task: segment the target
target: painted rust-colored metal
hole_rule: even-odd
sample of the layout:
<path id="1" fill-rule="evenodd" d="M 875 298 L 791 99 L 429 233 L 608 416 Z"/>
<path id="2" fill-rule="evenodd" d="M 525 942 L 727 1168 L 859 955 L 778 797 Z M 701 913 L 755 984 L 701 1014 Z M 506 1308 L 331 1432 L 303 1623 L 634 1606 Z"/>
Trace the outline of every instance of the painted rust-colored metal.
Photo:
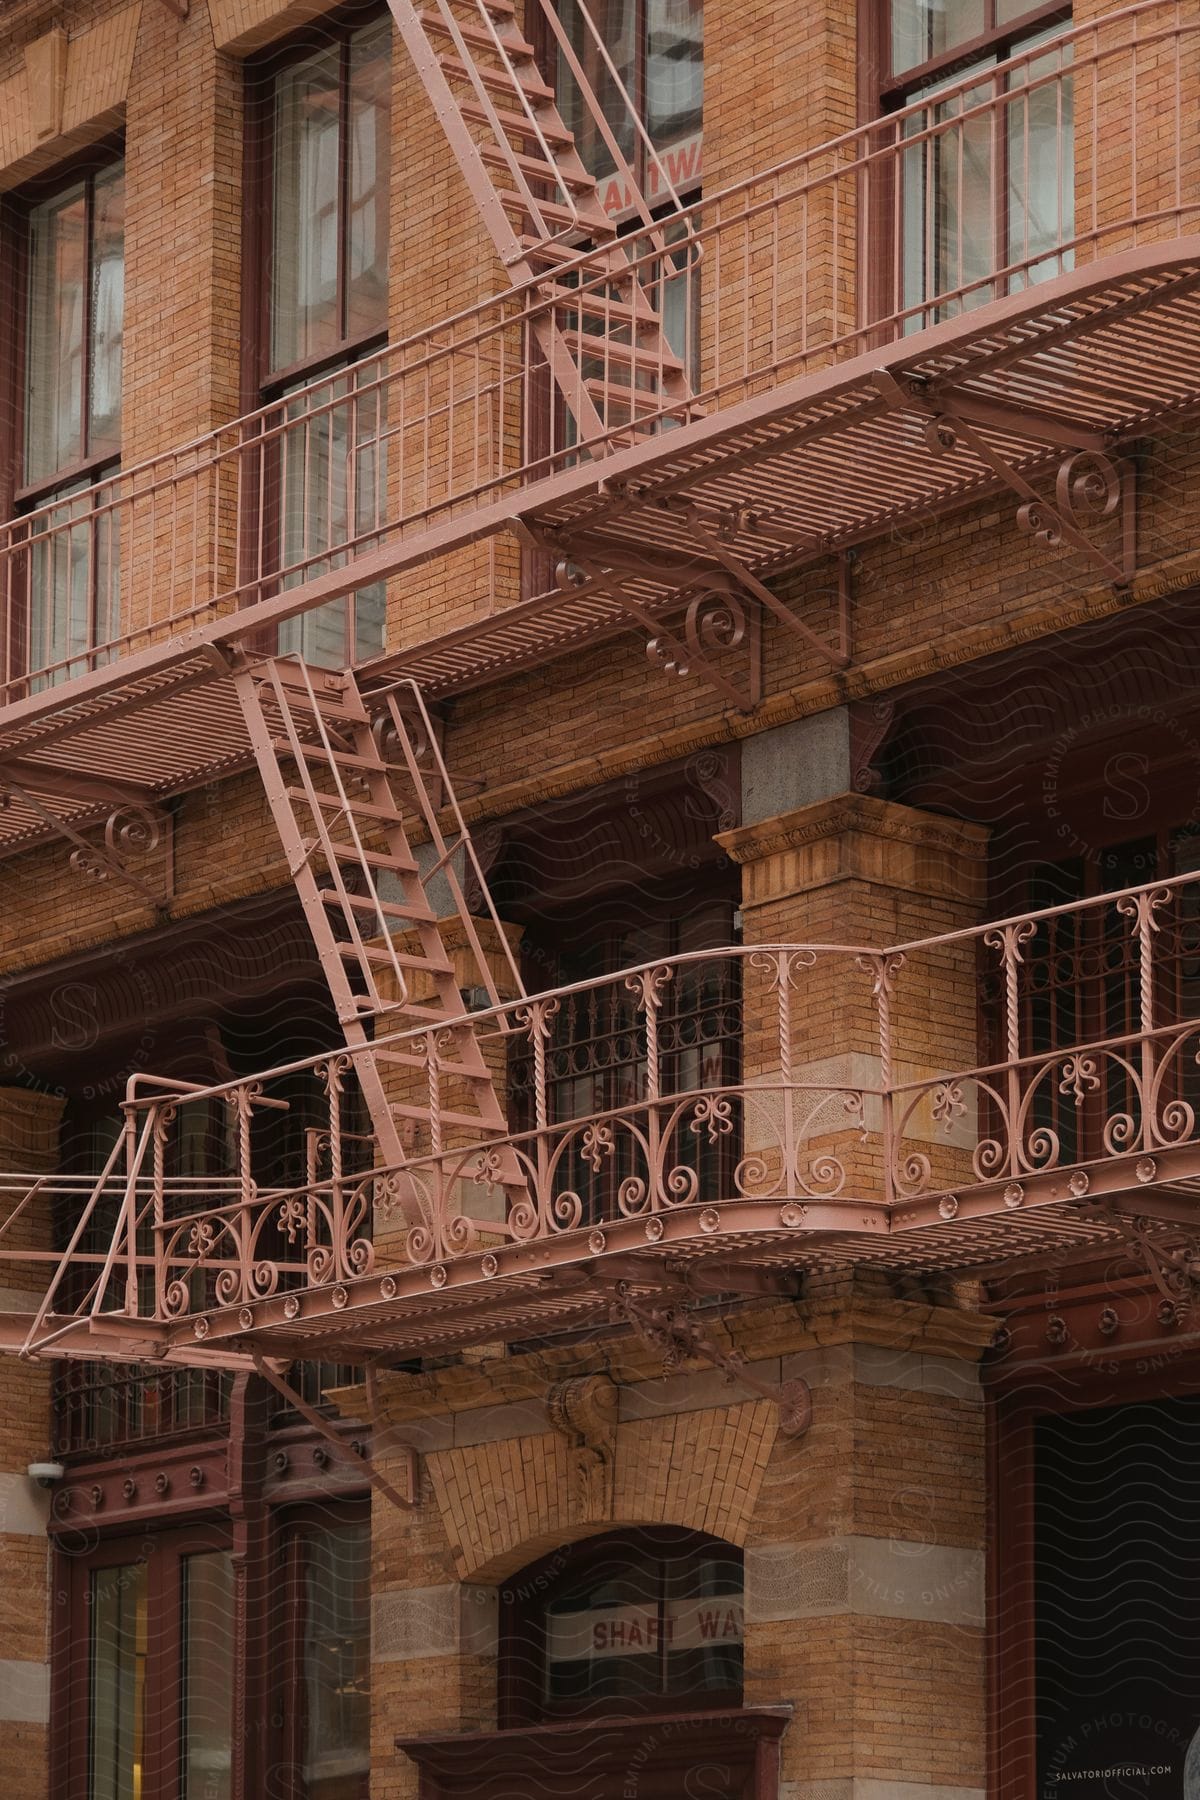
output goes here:
<path id="1" fill-rule="evenodd" d="M 7 1326 L 7 1347 L 56 1354 L 161 1355 L 198 1364 L 259 1354 L 356 1360 L 597 1323 L 610 1315 L 616 1291 L 633 1298 L 745 1289 L 748 1282 L 855 1264 L 900 1270 L 981 1272 L 1108 1252 L 1136 1263 L 1148 1244 L 1162 1268 L 1191 1256 L 1200 1178 L 1200 1027 L 1186 974 L 1198 875 L 899 946 L 783 946 L 696 953 L 470 1014 L 479 1049 L 508 1046 L 522 1059 L 529 1125 L 499 1137 L 449 1124 L 436 1088 L 405 1161 L 348 1173 L 331 1150 L 342 1128 L 332 1082 L 322 1153 L 296 1188 L 259 1188 L 253 1178 L 257 1133 L 269 1128 L 270 1084 L 311 1062 L 203 1090 L 134 1078 L 125 1135 L 85 1206 L 75 1242 L 63 1257 L 0 1245 L 0 1256 L 46 1267 L 50 1281 L 39 1311 Z M 967 1008 L 982 986 L 995 1024 L 995 1045 L 969 1067 L 901 1079 L 923 1053 L 909 1037 L 947 969 Z M 875 1051 L 858 1055 L 872 1079 L 843 1084 L 809 1072 L 799 1049 L 830 983 L 875 1024 Z M 643 1074 L 639 1094 L 598 1113 L 572 1110 L 573 1082 L 605 1056 L 605 1039 L 556 1034 L 556 1020 L 581 1017 L 581 998 L 619 1025 Z M 235 1120 L 226 1177 L 191 1181 L 169 1174 L 182 1101 L 228 1105 Z M 1051 1033 L 1039 1003 L 1058 926 L 1105 954 L 1081 965 L 1080 1025 Z M 753 1016 L 759 1069 L 730 1084 L 697 1037 L 697 1020 L 718 994 L 735 1033 Z M 435 1054 L 441 1023 L 391 1033 L 335 1057 L 341 1084 L 353 1080 L 356 1060 L 378 1051 Z M 13 1222 L 64 1197 L 58 1179 L 7 1177 Z M 90 1214 L 115 1202 L 119 1221 L 107 1253 L 78 1251 Z M 1121 1030 L 1087 1035 L 1109 992 L 1130 996 Z M 78 1306 L 64 1306 L 68 1269 L 91 1278 Z M 396 1204 L 398 1178 L 419 1214 L 407 1223 Z M 512 1199 L 510 1166 L 520 1168 L 522 1196 Z"/>
<path id="2" fill-rule="evenodd" d="M 499 611 L 481 594 L 477 616 L 393 659 L 429 692 L 454 690 L 630 626 L 630 604 L 657 615 L 708 573 L 757 607 L 771 575 L 987 490 L 1014 488 L 1014 523 L 1049 550 L 1070 549 L 1119 583 L 1132 572 L 1132 507 L 1118 444 L 1200 403 L 1200 196 L 1192 157 L 1200 106 L 1192 79 L 1200 22 L 1183 0 L 1148 0 L 1062 34 L 1048 63 L 1044 45 L 941 89 L 936 120 L 921 102 L 673 213 L 667 251 L 658 219 L 622 238 L 616 274 L 611 239 L 570 248 L 591 219 L 580 188 L 564 226 L 532 235 L 562 256 L 512 289 L 373 356 L 355 381 L 329 377 L 200 439 L 0 527 L 0 691 L 12 726 L 80 718 L 78 704 L 151 705 L 145 686 L 202 676 L 212 650 L 453 546 L 526 524 L 589 563 L 592 577 Z M 1005 145 L 1012 193 L 1037 192 L 1048 226 L 1010 220 L 969 280 L 971 213 L 915 244 L 896 219 L 910 158 L 959 155 L 964 133 Z M 96 618 L 122 621 L 116 637 L 77 645 L 52 667 L 30 659 L 30 604 L 64 564 L 87 568 Z M 476 134 L 496 133 L 497 90 L 478 74 L 488 57 L 511 77 L 513 27 L 489 19 L 459 82 L 447 129 L 479 179 L 480 206 L 497 195 Z M 1090 138 L 1058 161 L 1054 195 L 1020 119 L 1035 99 L 1048 116 L 1095 120 Z M 332 483 L 327 529 L 311 524 L 302 558 L 286 565 L 263 518 Z M 687 402 L 672 388 L 660 320 L 666 283 L 690 341 L 669 352 L 687 370 Z M 168 732 L 160 756 L 134 762 L 130 780 L 182 783 L 203 753 L 171 756 Z M 246 753 L 239 734 L 209 695 L 208 767 Z M 561 406 L 545 406 L 531 344 L 546 341 Z M 549 148 L 565 156 L 551 97 L 528 101 Z M 317 465 L 331 439 L 356 446 L 338 470 Z M 444 77 L 425 22 L 407 22 Z M 1152 171 L 1144 165 L 1146 112 L 1156 119 Z M 621 420 L 606 416 L 619 384 L 627 397 Z M 18 803 L 5 829 L 32 831 Z"/>

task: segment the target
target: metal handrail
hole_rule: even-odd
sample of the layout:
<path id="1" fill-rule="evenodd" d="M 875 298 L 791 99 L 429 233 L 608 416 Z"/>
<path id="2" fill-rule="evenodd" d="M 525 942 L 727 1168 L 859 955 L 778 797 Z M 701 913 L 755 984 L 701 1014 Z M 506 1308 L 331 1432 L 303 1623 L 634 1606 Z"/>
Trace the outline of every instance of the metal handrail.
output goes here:
<path id="1" fill-rule="evenodd" d="M 696 294 L 705 268 L 694 402 L 711 415 L 739 398 L 940 319 L 980 298 L 1065 267 L 1072 257 L 1133 241 L 1168 242 L 1200 219 L 1200 195 L 1186 151 L 1200 105 L 1184 86 L 1184 59 L 1200 42 L 1200 20 L 1178 0 L 1143 0 L 959 79 L 921 100 L 740 180 L 671 215 L 684 240 L 664 250 L 660 221 L 622 240 L 630 270 L 649 292 L 669 278 Z M 603 456 L 627 428 L 617 424 L 523 448 L 519 423 L 535 405 L 527 349 L 531 325 L 547 321 L 570 333 L 583 296 L 600 306 L 612 283 L 611 265 L 586 249 L 556 264 L 551 296 L 536 280 L 466 308 L 343 371 L 104 480 L 82 519 L 61 499 L 0 526 L 0 597 L 10 678 L 2 692 L 19 697 L 33 679 L 64 679 L 228 607 L 304 580 L 449 510 L 481 505 L 539 475 Z M 1046 242 L 993 245 L 987 270 L 967 274 L 948 252 L 946 277 L 916 295 L 905 293 L 896 232 L 905 169 L 968 131 L 989 132 L 995 146 L 1021 107 L 1029 176 L 1029 109 L 1044 100 L 1058 118 L 1070 92 L 1092 104 L 1075 152 L 1084 177 L 1078 221 L 1067 220 L 1066 191 L 1078 185 L 1059 153 L 1054 229 Z M 91 579 L 109 584 L 99 617 L 121 616 L 122 633 L 106 643 L 67 648 L 51 665 L 21 668 L 22 623 L 31 583 L 49 580 L 53 557 L 86 559 Z M 341 433 L 354 448 L 321 486 L 336 497 L 324 522 L 307 506 L 304 547 L 286 558 L 258 520 L 275 460 L 325 456 Z M 662 392 L 658 411 L 639 400 L 640 430 L 672 417 L 671 398 Z M 377 460 L 368 492 L 353 471 L 368 451 Z M 610 370 L 609 337 L 596 334 L 596 362 Z M 871 266 L 884 274 L 873 292 L 855 276 Z M 1159 103 L 1150 126 L 1139 117 L 1149 96 Z M 781 279 L 789 255 L 797 257 L 795 281 Z M 724 302 L 727 278 L 740 300 Z M 366 406 L 371 427 L 358 440 Z"/>

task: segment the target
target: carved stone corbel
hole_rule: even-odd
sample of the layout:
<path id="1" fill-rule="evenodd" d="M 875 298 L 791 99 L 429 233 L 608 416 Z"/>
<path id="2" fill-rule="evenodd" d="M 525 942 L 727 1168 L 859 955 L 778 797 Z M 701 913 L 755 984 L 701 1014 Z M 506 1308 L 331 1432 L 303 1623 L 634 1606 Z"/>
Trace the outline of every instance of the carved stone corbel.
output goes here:
<path id="1" fill-rule="evenodd" d="M 547 1416 L 552 1429 L 566 1439 L 571 1450 L 572 1514 L 582 1520 L 602 1520 L 611 1516 L 612 1506 L 618 1408 L 618 1391 L 615 1383 L 605 1373 L 566 1379 L 551 1385 L 546 1397 Z"/>

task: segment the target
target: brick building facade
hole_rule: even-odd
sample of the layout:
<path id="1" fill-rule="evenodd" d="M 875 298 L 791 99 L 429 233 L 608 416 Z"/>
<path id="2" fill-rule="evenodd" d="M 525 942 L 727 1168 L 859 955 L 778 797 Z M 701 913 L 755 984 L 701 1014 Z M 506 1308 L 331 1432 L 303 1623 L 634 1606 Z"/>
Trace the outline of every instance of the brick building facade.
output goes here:
<path id="1" fill-rule="evenodd" d="M 1200 18 L 1191 0 L 1025 5 L 1022 0 L 625 0 L 9 0 L 0 21 L 0 1341 L 0 1759 L 11 1800 L 406 1800 L 523 1795 L 913 1800 L 1200 1797 L 1197 1507 L 1200 773 L 1194 408 L 1200 391 Z"/>

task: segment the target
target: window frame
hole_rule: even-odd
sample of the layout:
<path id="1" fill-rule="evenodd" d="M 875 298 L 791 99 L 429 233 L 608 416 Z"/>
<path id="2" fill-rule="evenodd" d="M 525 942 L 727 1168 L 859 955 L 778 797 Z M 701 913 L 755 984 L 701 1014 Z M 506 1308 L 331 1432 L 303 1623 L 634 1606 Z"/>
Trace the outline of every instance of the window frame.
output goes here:
<path id="1" fill-rule="evenodd" d="M 275 367 L 271 355 L 271 270 L 274 223 L 276 81 L 288 70 L 335 43 L 339 46 L 338 315 L 344 317 L 346 249 L 344 227 L 349 175 L 349 45 L 358 32 L 392 19 L 388 8 L 378 0 L 345 6 L 273 44 L 248 61 L 245 69 L 244 214 L 242 317 L 248 326 L 243 339 L 243 410 L 248 413 L 281 398 L 285 389 L 362 359 L 387 345 L 388 326 L 365 333 L 342 335 L 318 354 Z M 391 186 L 391 141 L 389 137 L 389 197 Z"/>
<path id="2" fill-rule="evenodd" d="M 302 1775 L 307 1719 L 305 1711 L 306 1689 L 304 1652 L 306 1544 L 318 1531 L 337 1526 L 364 1526 L 368 1533 L 368 1572 L 371 1513 L 370 1501 L 365 1497 L 339 1497 L 334 1514 L 327 1504 L 303 1503 L 273 1512 L 271 1524 L 272 1614 L 261 1642 L 266 1663 L 266 1698 L 271 1730 L 265 1758 L 277 1785 L 276 1800 L 307 1800 Z M 371 1775 L 368 1721 L 368 1763 L 362 1800 L 367 1800 Z M 282 1640 L 280 1656 L 272 1656 L 271 1643 L 277 1632 Z M 368 1645 L 370 1628 L 370 1602 L 368 1597 Z"/>
<path id="3" fill-rule="evenodd" d="M 387 351 L 391 320 L 371 332 L 342 336 L 315 355 L 278 366 L 272 364 L 272 268 L 275 219 L 275 131 L 278 81 L 288 70 L 336 43 L 339 51 L 338 294 L 336 303 L 339 322 L 346 316 L 346 209 L 348 204 L 350 46 L 356 34 L 392 19 L 382 0 L 355 0 L 269 46 L 247 62 L 245 73 L 244 199 L 241 312 L 244 324 L 241 372 L 242 412 L 263 415 L 261 429 L 274 435 L 260 452 L 259 479 L 245 482 L 242 536 L 250 554 L 245 574 L 254 582 L 250 600 L 285 591 L 281 580 L 271 577 L 284 566 L 283 443 L 273 428 L 286 413 L 289 394 Z M 345 596 L 342 667 L 357 662 L 357 599 L 353 590 Z M 268 654 L 278 654 L 278 631 L 267 631 L 257 647 Z M 393 132 L 389 132 L 386 148 L 390 219 Z M 389 292 L 391 283 L 391 230 L 389 222 Z M 383 406 L 387 387 L 381 387 L 377 404 Z M 396 35 L 393 27 L 390 46 L 394 57 Z"/>
<path id="4" fill-rule="evenodd" d="M 546 1698 L 546 1606 L 562 1588 L 586 1578 L 593 1565 L 610 1562 L 624 1544 L 633 1563 L 657 1562 L 659 1569 L 658 1604 L 681 1593 L 671 1566 L 673 1558 L 718 1554 L 745 1565 L 741 1548 L 705 1533 L 674 1526 L 648 1526 L 639 1531 L 609 1532 L 560 1547 L 519 1572 L 501 1587 L 498 1641 L 498 1687 L 499 1725 L 503 1729 L 552 1723 L 740 1709 L 744 1702 L 744 1682 L 736 1687 L 625 1696 L 609 1701 L 551 1701 Z"/>
<path id="5" fill-rule="evenodd" d="M 25 479 L 28 414 L 27 376 L 29 285 L 32 270 L 29 239 L 30 221 L 34 209 L 75 185 L 84 185 L 87 226 L 87 254 L 91 267 L 95 180 L 110 170 L 126 164 L 124 132 L 108 135 L 79 155 L 22 185 L 0 202 L 0 242 L 12 259 L 16 304 L 12 307 L 0 397 L 12 425 L 0 479 L 0 494 L 7 517 L 24 510 L 35 510 L 66 486 L 91 479 L 92 485 L 120 466 L 121 450 L 89 455 L 86 445 L 91 348 L 90 338 L 91 310 L 90 281 L 85 284 L 85 321 L 82 334 L 81 393 L 81 431 L 84 454 L 31 482 Z"/>
<path id="6" fill-rule="evenodd" d="M 636 13 L 634 31 L 637 47 L 633 79 L 627 91 L 648 134 L 651 126 L 645 114 L 648 85 L 648 0 L 632 0 Z M 538 64 L 549 84 L 556 87 L 560 52 L 550 27 L 540 12 L 531 10 L 525 32 L 534 46 Z M 703 136 L 704 96 L 703 75 L 706 65 L 702 52 L 701 123 L 700 127 L 701 151 L 699 171 L 686 183 L 676 187 L 683 206 L 691 205 L 700 199 L 703 185 Z M 647 148 L 638 136 L 627 160 L 643 196 L 647 193 Z M 628 223 L 635 232 L 642 229 L 640 220 L 631 208 L 618 215 L 613 215 L 615 224 Z M 598 178 L 598 188 L 602 192 L 605 182 L 614 178 L 609 174 Z M 665 200 L 653 203 L 657 211 L 664 211 L 669 203 Z M 671 149 L 656 146 L 657 154 L 662 158 Z M 561 13 L 559 0 L 555 0 L 556 11 Z"/>
<path id="7" fill-rule="evenodd" d="M 906 106 L 919 90 L 967 71 L 972 63 L 990 53 L 1001 63 L 1018 48 L 1021 40 L 1059 22 L 1069 22 L 1072 16 L 1071 0 L 1037 0 L 1015 20 L 995 25 L 996 0 L 984 0 L 985 16 L 993 22 L 974 38 L 928 58 L 904 71 L 895 72 L 892 60 L 892 0 L 859 0 L 859 38 L 868 50 L 861 62 L 860 123 L 870 123 Z"/>
<path id="8" fill-rule="evenodd" d="M 892 0 L 858 0 L 858 40 L 863 52 L 859 57 L 858 120 L 860 127 L 877 126 L 869 135 L 870 149 L 880 160 L 881 175 L 872 182 L 860 227 L 860 249 L 872 244 L 873 254 L 859 256 L 860 308 L 867 324 L 875 326 L 871 341 L 880 346 L 910 331 L 925 329 L 962 310 L 962 301 L 910 300 L 904 292 L 903 264 L 906 236 L 903 197 L 906 153 L 891 121 L 909 105 L 937 106 L 936 89 L 970 75 L 972 65 L 989 56 L 994 65 L 977 70 L 979 84 L 994 80 L 996 67 L 1025 50 L 1031 58 L 1038 53 L 1034 40 L 1058 26 L 1069 32 L 1073 16 L 1072 0 L 1040 0 L 1012 21 L 994 25 L 997 0 L 984 0 L 985 13 L 994 24 L 982 34 L 896 74 L 892 65 Z M 993 180 L 992 246 L 1008 245 L 1010 223 L 1007 212 L 1007 134 L 1002 132 L 999 153 L 1004 168 Z M 1028 271 L 999 283 L 993 274 L 991 286 L 1010 293 L 1028 285 Z M 1012 102 L 1019 102 L 1021 89 L 1012 89 Z M 1043 48 L 1052 48 L 1052 35 Z"/>
<path id="9" fill-rule="evenodd" d="M 246 1556 L 245 1525 L 224 1511 L 185 1522 L 147 1520 L 140 1526 L 81 1542 L 71 1535 L 55 1544 L 51 1663 L 50 1793 L 57 1800 L 84 1800 L 90 1785 L 92 1645 L 90 1593 L 94 1573 L 144 1562 L 147 1570 L 146 1627 L 155 1649 L 146 1666 L 143 1794 L 157 1800 L 185 1800 L 184 1738 L 187 1613 L 183 1584 L 186 1559 L 214 1551 Z M 370 1501 L 366 1494 L 341 1492 L 327 1499 L 271 1506 L 261 1529 L 252 1528 L 246 1578 L 249 1593 L 270 1598 L 266 1618 L 257 1603 L 231 1617 L 233 1668 L 230 1722 L 232 1800 L 256 1800 L 269 1771 L 276 1800 L 307 1800 L 299 1773 L 302 1747 L 303 1605 L 296 1606 L 290 1572 L 280 1581 L 279 1570 L 294 1571 L 303 1584 L 304 1558 L 297 1551 L 309 1531 L 341 1526 L 370 1527 Z M 241 1690 L 263 1696 L 263 1717 L 255 1722 L 254 1740 L 238 1749 L 237 1693 Z"/>
<path id="10" fill-rule="evenodd" d="M 140 1533 L 106 1536 L 80 1552 L 62 1545 L 57 1548 L 56 1606 L 52 1629 L 52 1716 L 61 1726 L 51 1732 L 51 1793 L 75 1800 L 90 1793 L 92 1687 L 91 1582 L 95 1572 L 145 1562 L 147 1633 L 154 1638 L 156 1654 L 147 1659 L 145 1701 L 146 1724 L 142 1791 L 158 1800 L 182 1800 L 184 1788 L 182 1738 L 186 1614 L 182 1586 L 186 1559 L 191 1555 L 234 1550 L 233 1530 L 229 1519 L 210 1519 L 159 1532 L 145 1526 Z M 231 1739 L 235 1719 L 231 1708 Z"/>
<path id="11" fill-rule="evenodd" d="M 78 155 L 0 197 L 0 256 L 12 270 L 15 302 L 7 311 L 7 329 L 0 331 L 0 418 L 8 420 L 11 428 L 0 436 L 0 517 L 9 522 L 6 546 L 11 554 L 0 657 L 0 683 L 11 684 L 29 677 L 10 697 L 19 698 L 32 691 L 31 650 L 34 636 L 32 563 L 36 552 L 21 521 L 54 504 L 78 514 L 61 535 L 70 550 L 78 533 L 87 531 L 90 559 L 87 646 L 50 665 L 62 680 L 76 664 L 86 661 L 99 644 L 100 593 L 97 572 L 103 562 L 99 542 L 109 512 L 81 504 L 88 494 L 100 495 L 104 484 L 120 472 L 123 447 L 88 454 L 87 441 L 91 359 L 91 281 L 86 281 L 80 388 L 82 455 L 33 481 L 26 480 L 28 410 L 29 283 L 31 279 L 30 228 L 33 209 L 78 184 L 84 185 L 89 272 L 93 252 L 92 231 L 96 180 L 108 171 L 127 166 L 123 131 L 102 138 Z M 69 629 L 70 593 L 66 601 Z"/>

